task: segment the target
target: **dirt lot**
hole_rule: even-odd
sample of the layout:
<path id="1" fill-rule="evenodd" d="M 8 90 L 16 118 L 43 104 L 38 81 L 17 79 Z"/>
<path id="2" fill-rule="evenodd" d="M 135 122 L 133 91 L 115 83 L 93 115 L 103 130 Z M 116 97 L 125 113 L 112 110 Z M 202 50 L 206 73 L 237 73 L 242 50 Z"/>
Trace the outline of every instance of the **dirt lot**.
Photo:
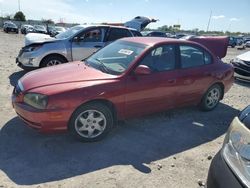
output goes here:
<path id="1" fill-rule="evenodd" d="M 80 143 L 71 138 L 68 134 L 42 135 L 24 126 L 23 122 L 17 117 L 11 106 L 10 97 L 17 80 L 26 73 L 16 66 L 15 58 L 24 42 L 23 35 L 7 34 L 0 31 L 0 82 L 1 86 L 0 103 L 0 187 L 98 187 L 102 188 L 121 187 L 166 187 L 171 188 L 188 187 L 192 188 L 199 187 L 197 181 L 201 180 L 205 182 L 210 162 L 207 158 L 214 155 L 221 147 L 225 133 L 230 122 L 237 113 L 250 103 L 250 85 L 239 82 L 235 83 L 216 110 L 207 113 L 201 112 L 195 107 L 173 110 L 138 119 L 128 120 L 118 125 L 105 140 L 97 143 Z M 225 59 L 227 61 L 244 51 L 229 48 L 228 55 Z"/>

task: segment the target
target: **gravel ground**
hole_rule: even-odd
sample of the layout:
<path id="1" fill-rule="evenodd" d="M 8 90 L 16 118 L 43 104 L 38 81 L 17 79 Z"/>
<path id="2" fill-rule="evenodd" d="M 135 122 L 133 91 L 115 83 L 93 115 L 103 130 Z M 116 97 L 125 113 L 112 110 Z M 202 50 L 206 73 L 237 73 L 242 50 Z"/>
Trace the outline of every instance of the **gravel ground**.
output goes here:
<path id="1" fill-rule="evenodd" d="M 195 107 L 173 110 L 137 119 L 128 120 L 119 124 L 103 141 L 95 143 L 80 143 L 71 138 L 68 134 L 42 135 L 24 126 L 23 122 L 17 117 L 11 106 L 10 97 L 17 80 L 26 73 L 16 66 L 15 58 L 24 42 L 24 36 L 13 34 L 6 34 L 0 31 L 0 82 L 1 86 L 0 103 L 0 187 L 98 187 L 102 188 L 123 187 L 158 187 L 178 188 L 183 187 L 193 188 L 199 187 L 198 180 L 205 182 L 211 160 L 208 160 L 208 156 L 214 156 L 221 147 L 225 133 L 231 121 L 246 105 L 250 104 L 250 85 L 237 81 L 226 95 L 224 99 L 214 111 L 205 113 L 200 111 Z M 245 51 L 229 48 L 225 62 Z"/>

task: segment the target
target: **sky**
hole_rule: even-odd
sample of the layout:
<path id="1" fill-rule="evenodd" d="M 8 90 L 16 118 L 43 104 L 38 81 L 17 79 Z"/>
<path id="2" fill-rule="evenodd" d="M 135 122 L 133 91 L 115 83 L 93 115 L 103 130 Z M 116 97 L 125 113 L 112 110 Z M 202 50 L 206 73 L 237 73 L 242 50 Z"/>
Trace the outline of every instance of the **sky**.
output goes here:
<path id="1" fill-rule="evenodd" d="M 83 23 L 121 22 L 126 22 L 137 16 L 146 16 L 152 18 L 159 19 L 158 23 L 152 23 L 148 26 L 151 28 L 156 28 L 163 25 L 169 25 L 180 24 L 182 29 L 193 29 L 197 28 L 201 30 L 206 30 L 211 11 L 212 13 L 209 30 L 225 31 L 227 30 L 233 32 L 237 31 L 246 32 L 250 32 L 250 0 L 179 0 L 20 0 L 20 8 L 26 16 L 26 19 L 51 19 L 56 22 L 63 20 L 64 22 Z M 18 10 L 18 0 L 0 0 L 0 15 L 15 14 Z"/>

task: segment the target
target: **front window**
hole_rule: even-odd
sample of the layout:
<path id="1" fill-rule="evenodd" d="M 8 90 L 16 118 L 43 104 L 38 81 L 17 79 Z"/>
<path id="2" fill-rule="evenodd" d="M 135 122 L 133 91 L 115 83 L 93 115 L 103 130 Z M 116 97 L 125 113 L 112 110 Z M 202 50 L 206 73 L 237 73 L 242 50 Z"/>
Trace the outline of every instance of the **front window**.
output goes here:
<path id="1" fill-rule="evenodd" d="M 56 36 L 57 39 L 65 39 L 71 37 L 72 37 L 76 34 L 81 30 L 85 28 L 82 26 L 75 26 L 73 27 L 72 27 L 66 31 L 57 35 Z"/>
<path id="2" fill-rule="evenodd" d="M 175 46 L 173 45 L 163 45 L 158 47 L 157 47 L 150 52 L 150 53 L 146 55 L 140 64 L 148 66 L 153 72 L 159 72 L 173 70 L 175 67 L 176 60 L 175 55 Z"/>
<path id="3" fill-rule="evenodd" d="M 79 41 L 84 42 L 101 42 L 103 37 L 102 35 L 102 31 L 99 27 L 99 29 L 94 29 L 82 34 L 83 35 L 79 36 L 78 35 Z"/>
<path id="4" fill-rule="evenodd" d="M 86 62 L 89 66 L 93 67 L 106 73 L 115 75 L 119 75 L 126 71 L 130 66 L 133 61 L 142 53 L 147 46 L 146 45 L 120 40 L 122 41 L 117 41 L 112 43 L 94 54 L 87 59 Z"/>

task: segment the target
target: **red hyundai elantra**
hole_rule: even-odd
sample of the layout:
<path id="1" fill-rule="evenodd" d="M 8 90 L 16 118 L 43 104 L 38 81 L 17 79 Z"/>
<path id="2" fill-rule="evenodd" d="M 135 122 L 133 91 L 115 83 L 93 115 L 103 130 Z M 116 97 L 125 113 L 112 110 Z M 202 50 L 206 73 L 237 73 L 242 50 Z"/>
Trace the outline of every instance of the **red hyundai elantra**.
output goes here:
<path id="1" fill-rule="evenodd" d="M 223 97 L 224 93 L 228 91 L 232 85 L 233 81 L 233 69 L 231 65 L 223 63 L 220 59 L 226 55 L 228 39 L 223 37 L 209 38 L 195 38 L 191 41 L 174 39 L 138 37 L 139 38 L 127 38 L 121 39 L 105 47 L 94 54 L 84 61 L 75 62 L 42 69 L 30 72 L 21 78 L 14 90 L 12 97 L 12 103 L 19 117 L 23 119 L 29 126 L 42 132 L 53 132 L 57 131 L 68 130 L 75 136 L 83 141 L 96 141 L 102 139 L 111 129 L 117 120 L 134 117 L 187 105 L 199 105 L 202 110 L 208 111 L 214 109 Z"/>

